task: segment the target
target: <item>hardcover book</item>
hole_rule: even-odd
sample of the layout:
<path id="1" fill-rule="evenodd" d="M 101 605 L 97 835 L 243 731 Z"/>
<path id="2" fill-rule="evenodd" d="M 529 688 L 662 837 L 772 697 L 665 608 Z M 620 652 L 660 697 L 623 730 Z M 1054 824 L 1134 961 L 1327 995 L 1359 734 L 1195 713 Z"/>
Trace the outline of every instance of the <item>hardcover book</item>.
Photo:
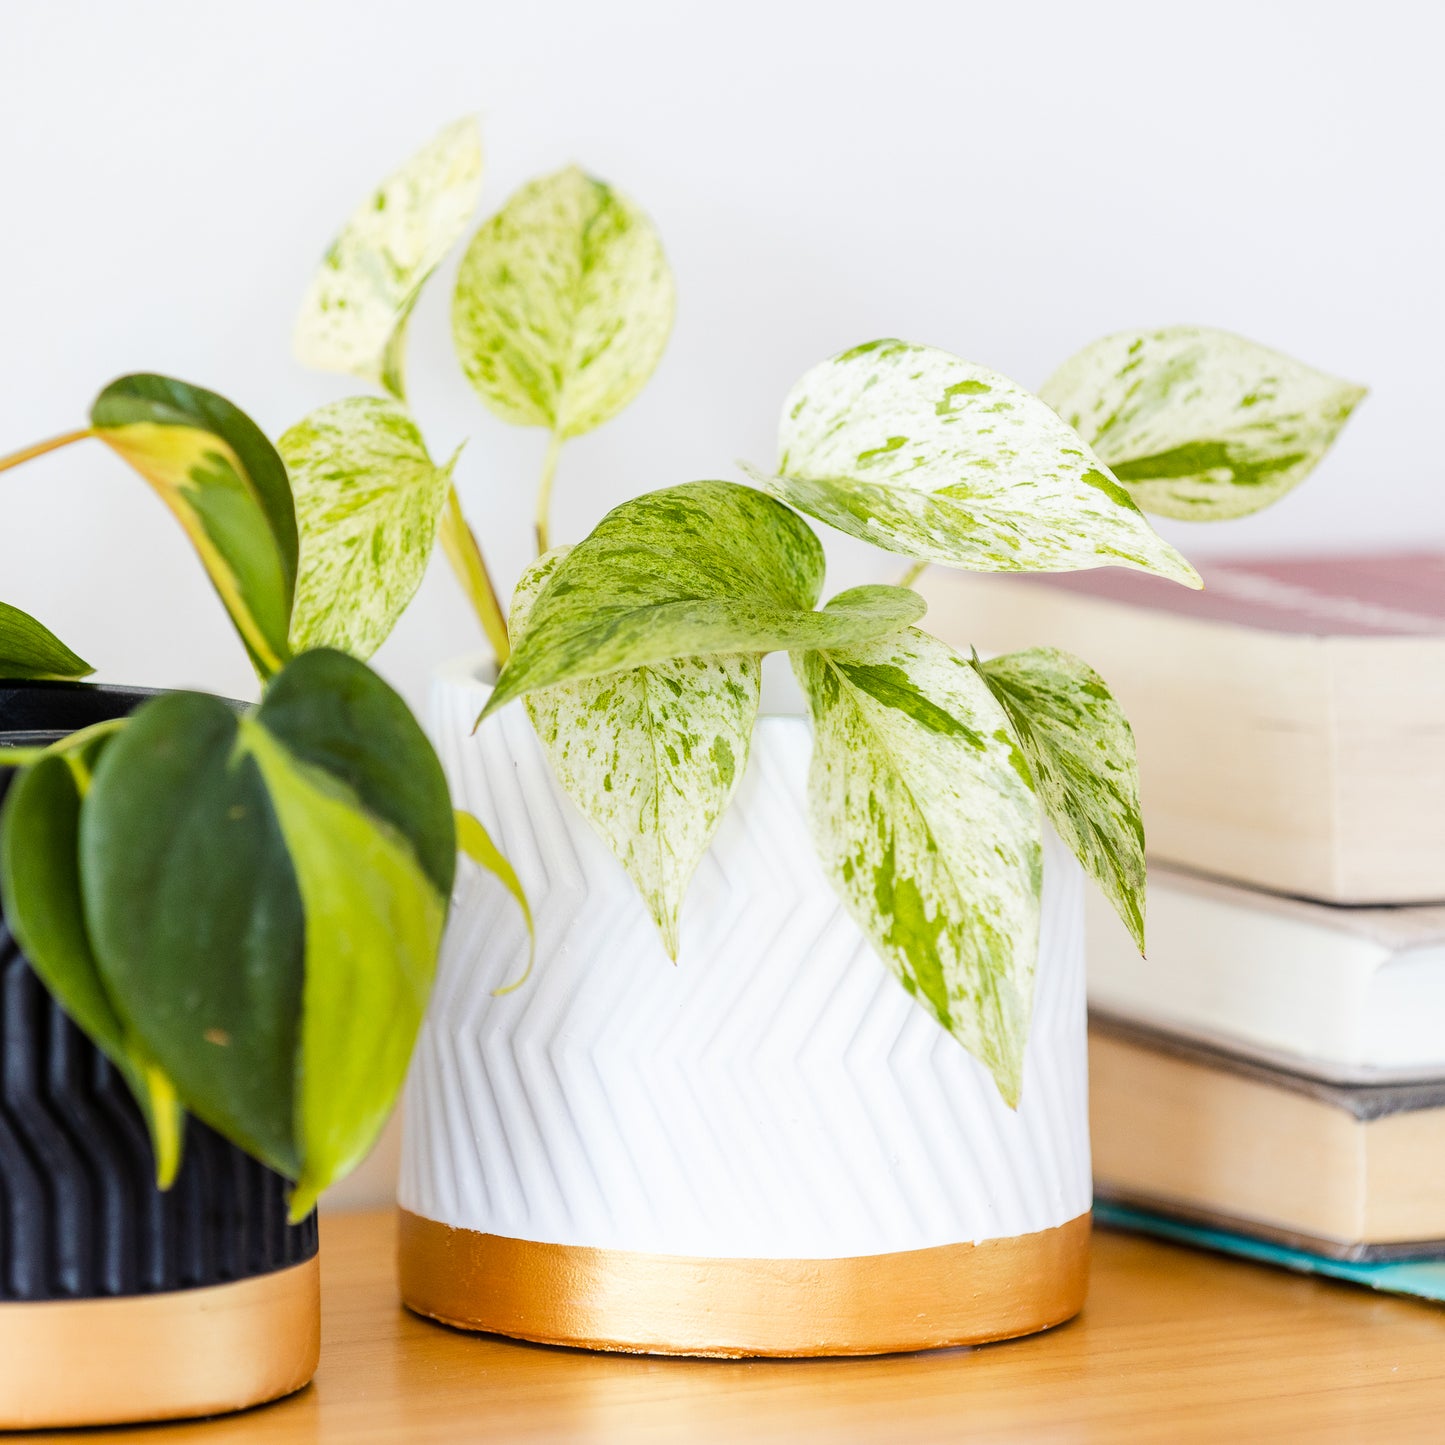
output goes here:
<path id="1" fill-rule="evenodd" d="M 1130 570 L 1113 569 L 1015 578 L 930 567 L 917 585 L 930 604 L 930 629 L 952 644 L 994 653 L 1050 644 L 1081 656 L 1101 674 L 1132 722 L 1138 745 L 1146 828 L 1152 856 L 1259 887 L 1346 904 L 1445 902 L 1445 555 L 1425 554 L 1214 563 L 1201 568 L 1206 590 L 1197 593 Z"/>
<path id="2" fill-rule="evenodd" d="M 1180 1039 L 1098 1017 L 1090 1022 L 1090 1110 L 1096 1194 L 1103 1200 L 1162 1213 L 1197 1224 L 1249 1233 L 1291 1247 L 1346 1260 L 1417 1258 L 1445 1253 L 1445 1083 L 1342 1087 L 1273 1069 Z"/>
<path id="3" fill-rule="evenodd" d="M 1108 903 L 1091 895 L 1086 902 L 1090 1009 L 1183 1035 L 1293 1072 L 1344 1085 L 1445 1080 L 1445 906 L 1341 907 L 1262 892 L 1155 865 L 1148 882 L 1147 958 L 1142 958 Z"/>

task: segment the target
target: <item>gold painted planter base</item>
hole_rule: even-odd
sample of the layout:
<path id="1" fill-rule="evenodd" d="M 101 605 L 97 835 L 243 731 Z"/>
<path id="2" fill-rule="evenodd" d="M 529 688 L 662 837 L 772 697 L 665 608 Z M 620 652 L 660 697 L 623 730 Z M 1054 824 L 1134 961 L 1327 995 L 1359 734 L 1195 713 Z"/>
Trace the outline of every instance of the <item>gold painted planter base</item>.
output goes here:
<path id="1" fill-rule="evenodd" d="M 316 1370 L 320 1344 L 319 1261 L 314 1257 L 301 1265 L 220 1286 L 121 1298 L 0 1304 L 0 1429 L 31 1429 L 129 1423 L 229 1413 L 282 1397 L 306 1386 Z"/>
<path id="2" fill-rule="evenodd" d="M 400 1211 L 400 1275 L 403 1300 L 410 1309 L 457 1328 L 494 1333 L 541 1343 L 640 1353 L 716 1357 L 874 1355 L 989 1342 L 1029 1334 L 1071 1319 L 1084 1304 L 1088 1275 L 1090 1216 L 1085 1214 L 1055 1228 L 1022 1236 L 881 1255 L 809 1260 L 706 1259 L 528 1242 L 459 1229 Z"/>

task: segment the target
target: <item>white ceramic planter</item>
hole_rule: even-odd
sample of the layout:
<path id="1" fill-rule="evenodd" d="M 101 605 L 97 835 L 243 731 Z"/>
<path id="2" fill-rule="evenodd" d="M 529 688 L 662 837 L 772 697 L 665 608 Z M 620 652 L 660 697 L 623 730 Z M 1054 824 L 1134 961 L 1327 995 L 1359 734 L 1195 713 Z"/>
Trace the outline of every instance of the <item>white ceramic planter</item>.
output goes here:
<path id="1" fill-rule="evenodd" d="M 767 717 L 759 724 L 747 773 L 685 901 L 679 964 L 669 962 L 632 883 L 555 781 L 521 705 L 510 706 L 471 735 L 488 690 L 465 663 L 440 675 L 434 694 L 434 735 L 458 805 L 477 814 L 515 865 L 538 917 L 536 972 L 520 990 L 496 996 L 525 969 L 526 935 L 511 899 L 491 877 L 464 867 L 433 1000 L 408 1082 L 401 1182 L 403 1295 L 410 1307 L 453 1324 L 546 1341 L 685 1354 L 868 1353 L 1001 1338 L 1041 1329 L 1077 1313 L 1085 1290 L 1091 1193 L 1087 1121 L 1081 870 L 1059 843 L 1049 838 L 1036 1003 L 1019 1110 L 1007 1109 L 986 1072 L 894 980 L 830 890 L 814 853 L 804 809 L 810 732 L 803 718 Z"/>

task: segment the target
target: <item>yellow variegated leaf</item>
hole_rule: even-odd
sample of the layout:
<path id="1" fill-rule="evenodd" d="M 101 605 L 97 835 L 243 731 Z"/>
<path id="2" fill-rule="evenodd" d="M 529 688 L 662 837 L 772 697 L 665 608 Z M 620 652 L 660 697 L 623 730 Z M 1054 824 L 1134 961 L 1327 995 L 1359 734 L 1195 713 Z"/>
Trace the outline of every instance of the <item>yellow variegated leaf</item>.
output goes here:
<path id="1" fill-rule="evenodd" d="M 381 385 L 398 397 L 404 395 L 403 360 L 406 325 L 424 283 L 461 234 L 477 205 L 482 173 L 481 129 L 473 116 L 448 126 L 386 181 L 354 213 L 328 251 L 306 295 L 295 330 L 294 349 L 299 360 L 318 369 L 348 373 Z"/>
<path id="2" fill-rule="evenodd" d="M 297 567 L 297 532 L 291 492 L 282 459 L 253 422 L 221 396 L 181 382 L 153 375 L 132 375 L 112 383 L 98 397 L 91 412 L 92 431 L 146 479 L 186 530 L 262 679 L 278 671 L 290 655 L 288 636 Z"/>

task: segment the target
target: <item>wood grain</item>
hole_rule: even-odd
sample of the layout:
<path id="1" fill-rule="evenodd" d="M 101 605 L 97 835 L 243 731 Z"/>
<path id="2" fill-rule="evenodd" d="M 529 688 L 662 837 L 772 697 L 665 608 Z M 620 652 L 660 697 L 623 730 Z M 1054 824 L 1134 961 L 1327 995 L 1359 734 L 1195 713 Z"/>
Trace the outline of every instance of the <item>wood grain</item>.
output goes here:
<path id="1" fill-rule="evenodd" d="M 235 1418 L 116 1434 L 127 1445 L 245 1442 L 249 1445 L 425 1445 L 445 1441 L 709 1442 L 772 1441 L 920 1442 L 968 1439 L 1043 1442 L 1309 1439 L 1348 1441 L 1439 1439 L 1445 1395 L 1445 1313 L 1431 1307 L 1121 1235 L 1097 1234 L 1092 1292 L 1082 1318 L 1047 1334 L 1006 1344 L 885 1359 L 723 1362 L 594 1355 L 457 1333 L 410 1316 L 398 1305 L 393 1276 L 394 1216 L 379 1213 L 329 1217 L 322 1226 L 324 1310 L 322 1363 L 314 1385 L 289 1400 Z M 47 1434 L 44 1441 L 98 1442 L 108 1434 Z"/>

